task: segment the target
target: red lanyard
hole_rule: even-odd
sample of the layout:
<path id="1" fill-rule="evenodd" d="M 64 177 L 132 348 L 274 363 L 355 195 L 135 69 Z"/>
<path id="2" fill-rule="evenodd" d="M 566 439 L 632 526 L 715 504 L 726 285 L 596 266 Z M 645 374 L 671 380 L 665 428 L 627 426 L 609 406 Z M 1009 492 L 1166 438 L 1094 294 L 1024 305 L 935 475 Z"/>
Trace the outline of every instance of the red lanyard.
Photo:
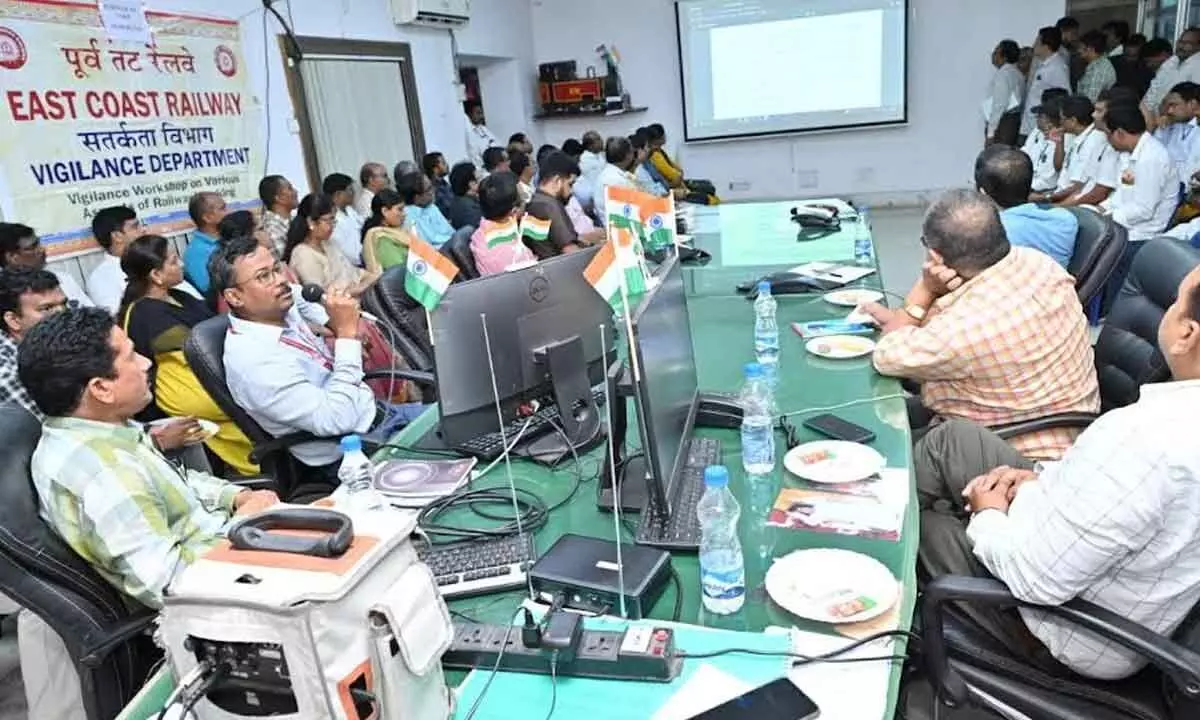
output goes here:
<path id="1" fill-rule="evenodd" d="M 299 350 L 318 362 L 322 364 L 327 371 L 332 371 L 333 367 L 333 361 L 324 345 L 314 336 L 312 339 L 317 343 L 316 347 L 308 342 L 308 338 L 304 330 L 298 328 L 297 333 L 301 336 L 302 340 L 297 340 L 281 335 L 279 339 L 280 343 L 293 348 Z"/>

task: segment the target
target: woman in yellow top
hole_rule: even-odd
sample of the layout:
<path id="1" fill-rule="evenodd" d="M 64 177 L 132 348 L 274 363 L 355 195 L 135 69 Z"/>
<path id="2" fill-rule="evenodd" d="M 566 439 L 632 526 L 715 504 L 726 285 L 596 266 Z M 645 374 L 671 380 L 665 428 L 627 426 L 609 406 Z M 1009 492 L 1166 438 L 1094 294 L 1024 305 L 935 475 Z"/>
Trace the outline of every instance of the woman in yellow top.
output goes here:
<path id="1" fill-rule="evenodd" d="M 369 272 L 381 273 L 393 266 L 406 264 L 408 249 L 412 236 L 403 226 L 406 218 L 404 198 L 397 191 L 385 188 L 372 199 L 372 214 L 365 222 L 362 230 L 363 252 L 363 262 Z"/>
<path id="2" fill-rule="evenodd" d="M 708 180 L 686 180 L 682 168 L 672 161 L 665 151 L 665 130 L 661 124 L 655 123 L 646 127 L 646 133 L 649 149 L 648 163 L 651 174 L 672 189 L 682 188 L 688 191 L 686 201 L 698 204 L 716 205 L 720 202 L 715 192 L 715 187 Z"/>
<path id="3" fill-rule="evenodd" d="M 333 287 L 343 288 L 353 296 L 358 297 L 377 279 L 378 275 L 354 266 L 331 239 L 336 212 L 332 199 L 323 193 L 314 193 L 308 195 L 302 200 L 289 228 L 282 260 L 290 266 L 302 284 L 315 284 L 324 288 Z"/>
<path id="4" fill-rule="evenodd" d="M 193 326 L 214 315 L 205 303 L 189 294 L 173 288 L 183 282 L 182 265 L 178 254 L 164 237 L 149 234 L 133 241 L 122 255 L 121 267 L 129 279 L 118 317 L 137 352 L 153 361 L 154 394 L 155 406 L 167 415 L 174 417 L 191 417 L 216 423 L 219 432 L 205 441 L 205 446 L 236 472 L 245 476 L 256 475 L 260 468 L 249 460 L 251 442 L 208 395 L 186 361 L 182 348 Z"/>

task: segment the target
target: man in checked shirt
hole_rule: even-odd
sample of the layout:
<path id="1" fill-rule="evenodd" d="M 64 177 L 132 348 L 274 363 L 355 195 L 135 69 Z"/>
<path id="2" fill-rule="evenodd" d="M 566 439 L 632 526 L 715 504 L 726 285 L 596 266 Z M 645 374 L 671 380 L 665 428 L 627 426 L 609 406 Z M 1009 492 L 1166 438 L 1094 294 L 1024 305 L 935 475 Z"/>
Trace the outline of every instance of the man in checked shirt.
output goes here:
<path id="1" fill-rule="evenodd" d="M 881 326 L 882 335 L 873 354 L 874 365 L 881 374 L 913 380 L 921 384 L 920 403 L 909 416 L 914 428 L 921 428 L 933 419 L 959 418 L 990 427 L 1065 412 L 1098 412 L 1099 394 L 1087 324 L 1071 278 L 1052 258 L 1036 250 L 1010 246 L 994 203 L 978 191 L 948 191 L 931 206 L 924 220 L 922 241 L 926 248 L 925 270 L 898 310 L 871 303 L 861 308 Z M 1010 442 L 1021 454 L 1034 459 L 1058 459 L 1078 434 L 1077 430 L 1055 429 L 1019 435 Z"/>

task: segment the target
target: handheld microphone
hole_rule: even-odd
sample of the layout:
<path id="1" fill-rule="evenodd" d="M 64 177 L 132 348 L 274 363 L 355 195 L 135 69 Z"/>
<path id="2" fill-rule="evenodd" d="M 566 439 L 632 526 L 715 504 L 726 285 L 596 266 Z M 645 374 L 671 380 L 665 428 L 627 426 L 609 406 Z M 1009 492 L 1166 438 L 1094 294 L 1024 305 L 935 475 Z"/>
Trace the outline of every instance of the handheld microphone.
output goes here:
<path id="1" fill-rule="evenodd" d="M 301 295 L 303 299 L 311 303 L 319 303 L 323 297 L 325 293 L 324 289 L 320 285 L 311 284 L 304 284 L 301 289 Z"/>

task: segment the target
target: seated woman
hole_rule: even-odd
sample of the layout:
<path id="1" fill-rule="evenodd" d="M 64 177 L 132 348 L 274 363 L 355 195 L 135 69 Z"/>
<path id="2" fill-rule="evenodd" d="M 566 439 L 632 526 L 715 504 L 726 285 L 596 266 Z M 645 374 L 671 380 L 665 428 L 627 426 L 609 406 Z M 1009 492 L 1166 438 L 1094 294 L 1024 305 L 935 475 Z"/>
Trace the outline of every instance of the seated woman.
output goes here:
<path id="1" fill-rule="evenodd" d="M 131 242 L 122 256 L 121 265 L 128 281 L 118 316 L 118 320 L 134 344 L 136 351 L 154 362 L 154 400 L 158 408 L 171 417 L 192 417 L 216 423 L 219 431 L 204 443 L 214 454 L 241 475 L 256 475 L 259 468 L 249 460 L 251 442 L 204 390 L 185 359 L 182 348 L 193 326 L 214 315 L 205 304 L 188 293 L 175 289 L 184 280 L 180 257 L 167 239 L 156 235 L 145 235 Z"/>
<path id="2" fill-rule="evenodd" d="M 404 228 L 406 217 L 406 207 L 404 199 L 397 191 L 387 188 L 375 195 L 371 202 L 372 214 L 365 222 L 362 229 L 363 260 L 367 271 L 377 274 L 397 265 L 405 265 L 411 237 L 410 232 Z"/>
<path id="3" fill-rule="evenodd" d="M 454 197 L 450 207 L 450 213 L 447 219 L 455 230 L 468 226 L 477 228 L 482 218 L 482 213 L 477 195 L 478 183 L 476 176 L 476 168 L 472 163 L 463 162 L 454 165 L 450 172 L 449 181 Z"/>
<path id="4" fill-rule="evenodd" d="M 688 202 L 713 205 L 720 203 L 711 182 L 704 180 L 686 180 L 682 168 L 672 161 L 665 151 L 665 130 L 661 124 L 655 123 L 646 127 L 646 134 L 649 150 L 647 162 L 650 176 L 663 182 L 671 189 L 687 189 L 684 199 Z"/>
<path id="5" fill-rule="evenodd" d="M 324 287 L 337 287 L 345 289 L 354 297 L 358 297 L 378 278 L 377 274 L 354 266 L 331 239 L 335 214 L 332 198 L 321 193 L 311 193 L 301 201 L 297 213 L 290 224 L 282 260 L 290 266 L 302 284 L 314 284 Z"/>

